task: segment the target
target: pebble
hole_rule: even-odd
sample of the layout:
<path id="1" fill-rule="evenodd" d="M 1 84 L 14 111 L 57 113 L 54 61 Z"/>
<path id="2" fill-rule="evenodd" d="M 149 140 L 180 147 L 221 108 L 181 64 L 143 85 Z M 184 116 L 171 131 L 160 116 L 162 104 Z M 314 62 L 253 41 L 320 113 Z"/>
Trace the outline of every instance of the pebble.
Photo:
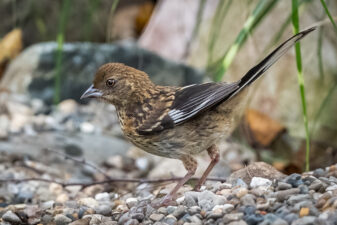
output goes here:
<path id="1" fill-rule="evenodd" d="M 299 195 L 294 195 L 290 196 L 288 200 L 287 199 L 288 204 L 293 205 L 299 202 L 304 201 L 308 199 L 310 199 L 310 195 L 308 194 L 297 194 Z"/>
<path id="2" fill-rule="evenodd" d="M 125 201 L 129 209 L 130 208 L 131 208 L 137 204 L 138 202 L 137 198 L 127 198 L 129 199 L 125 199 L 127 200 Z"/>
<path id="3" fill-rule="evenodd" d="M 172 214 L 172 215 L 178 219 L 180 219 L 184 214 L 185 216 L 186 211 L 186 207 L 185 206 L 181 206 L 181 205 L 177 207 Z"/>
<path id="4" fill-rule="evenodd" d="M 292 174 L 285 178 L 284 181 L 289 184 L 293 186 L 292 187 L 296 188 L 297 187 L 302 184 L 303 184 L 303 182 L 300 174 L 299 174 L 293 173 L 295 174 Z"/>
<path id="5" fill-rule="evenodd" d="M 239 198 L 240 198 L 244 196 L 248 193 L 248 189 L 244 187 L 240 187 L 242 188 L 235 189 L 233 192 L 233 194 L 237 195 L 235 196 Z"/>
<path id="6" fill-rule="evenodd" d="M 22 222 L 20 218 L 14 213 L 10 210 L 8 211 L 4 214 L 2 215 L 2 219 L 5 221 L 15 224 L 21 224 Z"/>
<path id="7" fill-rule="evenodd" d="M 175 218 L 173 215 L 169 215 L 165 217 L 162 221 L 162 222 L 167 224 L 170 225 L 175 225 L 177 222 L 176 216 Z"/>
<path id="8" fill-rule="evenodd" d="M 107 216 L 111 215 L 112 211 L 111 207 L 108 205 L 100 205 L 94 208 L 96 213 L 99 214 L 106 216 Z"/>
<path id="9" fill-rule="evenodd" d="M 268 179 L 260 177 L 253 177 L 251 181 L 250 186 L 252 188 L 256 188 L 261 186 L 266 187 L 272 186 L 271 185 L 272 183 L 273 182 Z"/>
<path id="10" fill-rule="evenodd" d="M 281 202 L 287 199 L 291 196 L 295 194 L 296 194 L 300 193 L 300 189 L 296 188 L 292 188 L 292 189 L 285 190 L 276 192 L 275 194 L 276 194 L 277 201 L 280 201 Z"/>
<path id="11" fill-rule="evenodd" d="M 54 218 L 56 225 L 66 225 L 70 223 L 71 221 L 72 223 L 72 220 L 66 216 L 62 214 L 57 214 Z"/>
<path id="12" fill-rule="evenodd" d="M 154 221 L 158 221 L 162 220 L 165 216 L 166 215 L 160 214 L 152 214 L 151 216 L 150 214 L 150 219 Z"/>
<path id="13" fill-rule="evenodd" d="M 99 193 L 95 195 L 95 200 L 98 201 L 102 202 L 103 201 L 108 202 L 110 201 L 110 197 L 109 193 L 105 192 L 101 193 Z"/>
<path id="14" fill-rule="evenodd" d="M 292 225 L 311 225 L 316 224 L 317 218 L 313 216 L 307 216 L 300 218 L 292 222 Z"/>
<path id="15" fill-rule="evenodd" d="M 206 190 L 206 191 L 201 192 L 198 196 L 198 204 L 200 208 L 206 211 L 208 211 L 212 210 L 215 205 L 220 205 L 225 203 L 226 201 L 226 200 L 223 196 L 217 195 L 212 192 Z"/>
<path id="16" fill-rule="evenodd" d="M 292 185 L 288 183 L 282 182 L 278 182 L 277 190 L 286 190 L 292 188 Z"/>

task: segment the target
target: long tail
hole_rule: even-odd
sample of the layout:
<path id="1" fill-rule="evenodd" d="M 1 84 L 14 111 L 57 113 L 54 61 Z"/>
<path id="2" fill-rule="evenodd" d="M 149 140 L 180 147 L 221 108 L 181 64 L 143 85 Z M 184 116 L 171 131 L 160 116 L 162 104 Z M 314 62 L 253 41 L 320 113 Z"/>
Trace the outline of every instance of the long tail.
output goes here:
<path id="1" fill-rule="evenodd" d="M 252 68 L 238 81 L 238 85 L 239 87 L 231 96 L 231 97 L 242 90 L 245 87 L 252 83 L 258 78 L 269 68 L 283 55 L 287 52 L 287 50 L 291 48 L 295 43 L 303 38 L 308 34 L 316 29 L 316 27 L 313 27 L 300 32 L 287 40 L 278 47 L 258 64 Z"/>

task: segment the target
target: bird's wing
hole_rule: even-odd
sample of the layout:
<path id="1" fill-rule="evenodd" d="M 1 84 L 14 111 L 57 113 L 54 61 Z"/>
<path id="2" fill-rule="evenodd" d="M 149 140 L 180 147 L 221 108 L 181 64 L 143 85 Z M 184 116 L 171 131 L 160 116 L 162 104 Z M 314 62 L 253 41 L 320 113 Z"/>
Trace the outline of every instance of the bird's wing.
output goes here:
<path id="1" fill-rule="evenodd" d="M 174 97 L 171 104 L 169 108 L 160 110 L 162 113 L 157 115 L 151 116 L 137 129 L 140 134 L 152 134 L 185 122 L 190 119 L 202 112 L 223 101 L 227 99 L 233 92 L 239 88 L 238 83 L 234 82 L 229 84 L 225 83 L 213 83 L 197 84 L 184 87 L 176 91 Z"/>

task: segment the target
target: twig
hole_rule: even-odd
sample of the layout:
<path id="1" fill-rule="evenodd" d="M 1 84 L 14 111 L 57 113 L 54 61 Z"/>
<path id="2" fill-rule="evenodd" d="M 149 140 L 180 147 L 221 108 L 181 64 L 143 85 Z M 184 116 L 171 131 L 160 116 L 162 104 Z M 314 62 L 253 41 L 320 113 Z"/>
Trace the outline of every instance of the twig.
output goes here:
<path id="1" fill-rule="evenodd" d="M 48 183 L 55 183 L 60 185 L 64 187 L 69 186 L 82 186 L 83 188 L 95 185 L 110 183 L 158 183 L 174 181 L 178 181 L 182 179 L 182 177 L 175 177 L 173 178 L 149 179 L 126 178 L 121 178 L 109 179 L 100 181 L 86 182 L 66 182 L 48 179 L 42 178 L 34 178 L 12 179 L 0 179 L 0 183 L 19 183 L 32 181 L 36 181 Z M 205 180 L 212 181 L 217 181 L 224 182 L 227 180 L 224 178 L 218 178 L 210 177 Z M 201 178 L 199 177 L 192 177 L 191 180 L 198 180 Z"/>
<path id="2" fill-rule="evenodd" d="M 83 158 L 84 159 L 80 159 L 67 155 L 69 154 L 65 154 L 59 151 L 54 150 L 46 148 L 45 150 L 49 152 L 57 154 L 65 158 L 65 160 L 69 159 L 70 160 L 74 161 L 74 162 L 86 165 L 89 167 L 90 167 L 97 171 L 103 175 L 109 180 L 112 179 L 111 176 L 110 176 L 104 171 L 102 169 L 87 161 Z"/>

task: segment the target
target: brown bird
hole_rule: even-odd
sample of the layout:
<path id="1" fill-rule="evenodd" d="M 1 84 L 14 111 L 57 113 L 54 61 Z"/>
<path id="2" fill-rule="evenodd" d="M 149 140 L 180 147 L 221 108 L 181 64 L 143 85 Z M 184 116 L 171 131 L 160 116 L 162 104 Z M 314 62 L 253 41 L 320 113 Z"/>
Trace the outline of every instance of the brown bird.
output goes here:
<path id="1" fill-rule="evenodd" d="M 216 83 L 195 84 L 184 87 L 156 86 L 149 78 L 146 73 L 119 63 L 109 63 L 100 67 L 96 73 L 93 83 L 81 98 L 99 98 L 115 106 L 123 133 L 133 144 L 145 151 L 155 155 L 182 160 L 187 172 L 170 193 L 162 199 L 161 204 L 166 204 L 175 198 L 176 193 L 181 186 L 193 176 L 197 168 L 197 162 L 192 156 L 206 150 L 211 158 L 211 162 L 195 188 L 197 191 L 205 181 L 210 172 L 219 160 L 219 152 L 216 144 L 231 134 L 240 114 L 247 92 L 243 91 L 258 78 L 271 66 L 290 48 L 298 41 L 316 28 L 310 28 L 295 35 L 283 43 L 258 64 L 250 70 L 237 82 L 229 83 L 222 82 Z"/>

